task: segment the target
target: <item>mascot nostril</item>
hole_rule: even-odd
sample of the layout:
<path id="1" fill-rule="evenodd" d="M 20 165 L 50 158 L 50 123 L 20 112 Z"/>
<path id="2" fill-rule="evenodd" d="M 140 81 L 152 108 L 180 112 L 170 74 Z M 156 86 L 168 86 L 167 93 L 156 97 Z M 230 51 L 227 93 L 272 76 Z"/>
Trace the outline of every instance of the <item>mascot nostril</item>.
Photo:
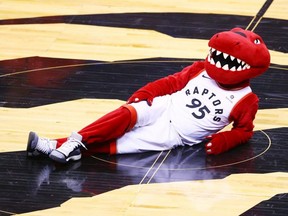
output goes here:
<path id="1" fill-rule="evenodd" d="M 247 38 L 246 34 L 245 34 L 242 32 L 236 31 L 238 32 L 233 32 L 240 35 L 246 38 Z"/>

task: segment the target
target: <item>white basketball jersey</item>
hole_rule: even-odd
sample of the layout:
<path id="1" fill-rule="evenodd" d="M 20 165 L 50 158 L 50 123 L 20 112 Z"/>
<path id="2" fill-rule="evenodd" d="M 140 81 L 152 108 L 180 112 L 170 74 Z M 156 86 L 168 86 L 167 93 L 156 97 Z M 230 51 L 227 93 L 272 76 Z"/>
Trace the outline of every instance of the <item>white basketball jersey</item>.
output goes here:
<path id="1" fill-rule="evenodd" d="M 195 78 L 191 79 L 182 90 L 172 94 L 171 97 L 172 102 L 170 108 L 171 118 L 171 122 L 182 139 L 183 144 L 193 145 L 199 143 L 207 136 L 217 132 L 229 124 L 229 116 L 234 106 L 246 95 L 251 92 L 251 88 L 249 86 L 238 90 L 227 90 L 220 88 L 218 84 L 214 80 L 210 78 L 205 70 L 198 74 Z"/>

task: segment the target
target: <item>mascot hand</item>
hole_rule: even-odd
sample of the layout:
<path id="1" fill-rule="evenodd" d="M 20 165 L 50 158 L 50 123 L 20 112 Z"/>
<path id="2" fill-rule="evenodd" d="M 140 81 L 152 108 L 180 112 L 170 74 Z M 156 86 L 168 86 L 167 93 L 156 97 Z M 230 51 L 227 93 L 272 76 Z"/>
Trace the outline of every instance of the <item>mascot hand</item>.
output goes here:
<path id="1" fill-rule="evenodd" d="M 136 92 L 128 99 L 127 103 L 129 104 L 132 103 L 136 103 L 142 101 L 147 101 L 147 103 L 150 107 L 152 104 L 153 100 L 153 96 L 147 92 L 141 91 L 137 92 Z"/>
<path id="2" fill-rule="evenodd" d="M 209 140 L 205 147 L 206 149 L 206 153 L 209 154 L 214 154 L 214 155 L 222 153 L 228 150 L 227 147 L 226 141 L 224 136 L 220 133 L 218 134 L 214 134 L 210 136 L 206 137 Z"/>

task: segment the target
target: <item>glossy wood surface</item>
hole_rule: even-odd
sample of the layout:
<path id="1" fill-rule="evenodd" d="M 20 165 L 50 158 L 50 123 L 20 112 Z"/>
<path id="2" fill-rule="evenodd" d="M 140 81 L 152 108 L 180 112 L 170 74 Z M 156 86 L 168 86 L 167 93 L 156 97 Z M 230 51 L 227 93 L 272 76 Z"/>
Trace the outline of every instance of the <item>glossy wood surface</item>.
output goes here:
<path id="1" fill-rule="evenodd" d="M 263 1 L 237 0 L 233 1 L 223 0 L 164 0 L 128 0 L 122 1 L 108 0 L 44 0 L 0 0 L 0 122 L 0 215 L 121 215 L 227 215 L 286 216 L 288 211 L 288 161 L 287 157 L 288 95 L 287 76 L 288 65 L 287 0 Z M 249 143 L 219 156 L 207 156 L 202 146 L 190 148 L 185 147 L 162 152 L 150 152 L 139 154 L 110 156 L 100 154 L 63 166 L 56 164 L 45 158 L 41 160 L 27 159 L 25 153 L 27 137 L 30 130 L 36 131 L 42 136 L 51 138 L 67 136 L 73 131 L 81 128 L 124 103 L 131 93 L 148 82 L 178 71 L 195 61 L 204 59 L 208 51 L 207 41 L 216 32 L 230 29 L 236 26 L 251 29 L 263 37 L 271 53 L 271 66 L 265 74 L 251 81 L 252 90 L 260 97 L 260 105 L 255 122 L 255 134 Z"/>

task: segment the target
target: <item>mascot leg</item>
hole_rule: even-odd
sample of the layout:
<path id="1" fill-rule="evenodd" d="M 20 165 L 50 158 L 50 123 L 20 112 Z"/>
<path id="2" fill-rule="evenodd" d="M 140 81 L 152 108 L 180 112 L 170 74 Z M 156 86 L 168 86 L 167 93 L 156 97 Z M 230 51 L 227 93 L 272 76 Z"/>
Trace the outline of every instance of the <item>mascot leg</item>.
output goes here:
<path id="1" fill-rule="evenodd" d="M 116 139 L 120 137 L 133 128 L 136 123 L 137 119 L 137 113 L 134 107 L 130 105 L 123 105 L 117 109 L 105 115 L 97 120 L 91 124 L 85 127 L 78 132 L 82 137 L 82 141 L 85 145 L 89 151 L 87 151 L 91 154 L 98 152 L 108 153 L 115 154 L 116 152 Z M 57 149 L 68 139 L 66 137 L 61 139 L 57 139 Z"/>

